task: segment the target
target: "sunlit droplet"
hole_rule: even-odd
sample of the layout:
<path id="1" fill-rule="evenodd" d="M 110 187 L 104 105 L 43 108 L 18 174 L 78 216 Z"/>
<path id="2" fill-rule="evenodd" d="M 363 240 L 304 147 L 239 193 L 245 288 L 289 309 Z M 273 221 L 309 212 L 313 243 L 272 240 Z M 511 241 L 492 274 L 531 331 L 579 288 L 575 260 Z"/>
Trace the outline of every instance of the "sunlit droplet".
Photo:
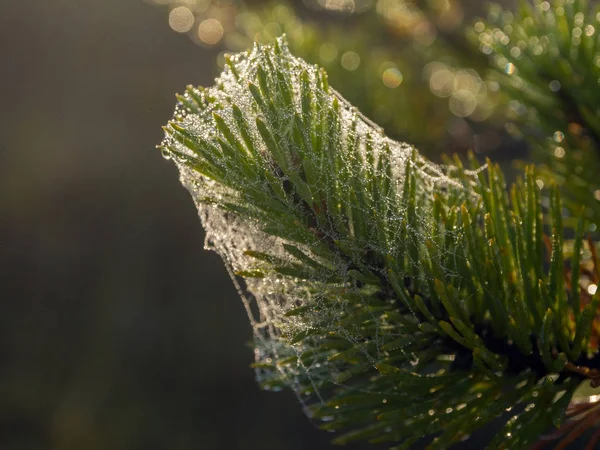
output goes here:
<path id="1" fill-rule="evenodd" d="M 382 80 L 385 86 L 389 88 L 397 88 L 403 81 L 403 76 L 401 72 L 396 68 L 389 68 L 384 71 L 382 76 Z"/>
<path id="2" fill-rule="evenodd" d="M 600 201 L 600 189 L 599 189 L 594 192 L 594 196 L 596 200 Z"/>
<path id="3" fill-rule="evenodd" d="M 595 295 L 597 291 L 598 287 L 598 286 L 594 284 L 590 284 L 587 289 L 588 293 L 591 295 Z"/>
<path id="4" fill-rule="evenodd" d="M 556 131 L 553 136 L 554 141 L 558 143 L 563 142 L 565 136 L 563 135 L 565 134 L 560 131 Z"/>
<path id="5" fill-rule="evenodd" d="M 343 54 L 341 58 L 341 64 L 343 68 L 349 71 L 354 71 L 359 67 L 360 63 L 360 56 L 356 52 L 352 51 L 348 51 Z"/>
<path id="6" fill-rule="evenodd" d="M 585 28 L 585 35 L 589 37 L 590 37 L 595 33 L 595 29 L 593 25 L 587 25 Z"/>
<path id="7" fill-rule="evenodd" d="M 190 30 L 194 23 L 194 15 L 190 9 L 184 6 L 179 6 L 170 11 L 169 16 L 169 24 L 171 28 L 175 31 L 180 33 L 184 33 Z"/>
<path id="8" fill-rule="evenodd" d="M 536 182 L 537 185 L 539 189 L 543 189 L 544 187 L 544 183 L 541 179 L 537 179 Z"/>
<path id="9" fill-rule="evenodd" d="M 211 18 L 205 20 L 201 22 L 198 28 L 198 36 L 201 41 L 209 45 L 214 45 L 220 41 L 223 36 L 224 30 L 220 22 L 217 19 Z"/>
<path id="10" fill-rule="evenodd" d="M 559 158 L 559 159 L 564 157 L 566 153 L 564 148 L 559 146 L 558 148 L 557 146 L 554 152 L 555 157 Z"/>
<path id="11" fill-rule="evenodd" d="M 506 64 L 505 69 L 505 73 L 509 75 L 515 74 L 516 68 L 514 64 L 509 62 L 509 63 Z"/>

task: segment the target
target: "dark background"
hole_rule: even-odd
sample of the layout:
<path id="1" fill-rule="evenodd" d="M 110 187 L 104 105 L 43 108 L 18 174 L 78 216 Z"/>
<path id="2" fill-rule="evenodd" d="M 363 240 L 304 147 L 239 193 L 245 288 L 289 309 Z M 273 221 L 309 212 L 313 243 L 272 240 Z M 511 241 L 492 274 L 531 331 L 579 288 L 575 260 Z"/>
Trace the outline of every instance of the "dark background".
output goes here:
<path id="1" fill-rule="evenodd" d="M 252 335 L 244 310 L 218 256 L 203 250 L 203 233 L 190 196 L 179 183 L 175 167 L 162 159 L 155 146 L 162 138 L 161 126 L 171 117 L 176 93 L 189 83 L 210 85 L 215 74 L 216 51 L 203 49 L 169 28 L 165 10 L 138 0 L 0 0 L 0 449 L 114 450 L 155 449 L 262 449 L 267 450 L 328 449 L 331 436 L 309 424 L 293 394 L 260 392 L 249 366 L 254 355 L 246 345 Z M 358 444 L 349 448 L 375 448 Z"/>
<path id="2" fill-rule="evenodd" d="M 189 194 L 180 186 L 175 167 L 162 159 L 155 146 L 162 138 L 161 126 L 172 116 L 176 94 L 188 83 L 211 85 L 215 69 L 215 55 L 169 29 L 165 10 L 137 0 L 78 1 L 74 0 L 1 0 L 0 5 L 0 449 L 54 449 L 62 450 L 125 449 L 286 449 L 327 448 L 330 436 L 315 429 L 305 418 L 292 393 L 261 393 L 249 367 L 254 355 L 245 343 L 252 338 L 245 312 L 217 255 L 203 250 L 203 232 Z"/>

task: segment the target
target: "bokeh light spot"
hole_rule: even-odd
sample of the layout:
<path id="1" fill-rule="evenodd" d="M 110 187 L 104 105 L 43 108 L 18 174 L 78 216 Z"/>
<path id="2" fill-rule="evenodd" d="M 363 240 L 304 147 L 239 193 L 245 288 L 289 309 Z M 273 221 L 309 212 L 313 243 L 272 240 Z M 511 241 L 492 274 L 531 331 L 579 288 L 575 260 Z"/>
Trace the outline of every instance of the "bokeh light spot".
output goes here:
<path id="1" fill-rule="evenodd" d="M 354 71 L 359 67 L 360 63 L 360 56 L 356 52 L 352 51 L 348 51 L 343 54 L 341 58 L 341 64 L 343 68 L 349 71 Z"/>
<path id="2" fill-rule="evenodd" d="M 564 148 L 559 146 L 555 149 L 554 153 L 555 157 L 559 158 L 560 159 L 564 157 L 566 153 Z"/>
<path id="3" fill-rule="evenodd" d="M 453 114 L 459 117 L 466 117 L 470 115 L 474 112 L 477 105 L 477 101 L 475 97 L 471 91 L 464 89 L 460 89 L 453 93 L 450 99 L 449 104 L 450 109 Z"/>
<path id="4" fill-rule="evenodd" d="M 594 26 L 590 24 L 585 27 L 585 35 L 589 37 L 590 37 L 595 33 L 595 29 Z"/>
<path id="5" fill-rule="evenodd" d="M 561 83 L 557 80 L 553 80 L 549 83 L 549 87 L 552 92 L 558 92 L 561 88 Z"/>
<path id="6" fill-rule="evenodd" d="M 338 54 L 337 46 L 331 43 L 325 43 L 320 46 L 319 53 L 320 60 L 326 63 L 330 63 L 330 62 L 334 61 Z"/>
<path id="7" fill-rule="evenodd" d="M 172 29 L 177 32 L 182 33 L 188 32 L 192 27 L 194 23 L 194 15 L 190 9 L 184 6 L 180 6 L 171 10 L 169 16 L 169 24 Z"/>
<path id="8" fill-rule="evenodd" d="M 206 44 L 211 45 L 215 45 L 220 41 L 223 36 L 224 30 L 221 24 L 217 19 L 211 18 L 212 19 L 207 19 L 200 23 L 198 30 L 198 36 L 201 41 Z"/>
<path id="9" fill-rule="evenodd" d="M 447 97 L 451 96 L 454 90 L 455 76 L 453 72 L 446 68 L 439 68 L 433 72 L 430 78 L 430 88 L 433 93 L 437 96 L 442 97 Z"/>
<path id="10" fill-rule="evenodd" d="M 424 46 L 428 46 L 432 45 L 436 38 L 437 34 L 435 27 L 430 23 L 425 21 L 420 21 L 414 28 L 413 36 L 416 42 Z"/>
<path id="11" fill-rule="evenodd" d="M 356 4 L 354 0 L 319 0 L 320 6 L 326 9 L 331 11 L 347 13 L 349 14 L 354 12 Z"/>
<path id="12" fill-rule="evenodd" d="M 382 80 L 385 86 L 389 88 L 397 88 L 403 81 L 403 76 L 401 72 L 396 68 L 389 68 L 384 71 L 382 76 Z"/>

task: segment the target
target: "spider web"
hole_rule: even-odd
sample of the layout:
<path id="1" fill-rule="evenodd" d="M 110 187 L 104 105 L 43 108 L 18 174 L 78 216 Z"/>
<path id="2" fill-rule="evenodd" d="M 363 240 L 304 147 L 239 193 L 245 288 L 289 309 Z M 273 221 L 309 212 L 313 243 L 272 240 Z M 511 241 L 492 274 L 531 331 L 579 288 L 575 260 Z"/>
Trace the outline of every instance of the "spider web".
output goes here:
<path id="1" fill-rule="evenodd" d="M 450 168 L 436 165 L 423 158 L 412 146 L 389 139 L 378 126 L 366 118 L 337 92 L 323 84 L 323 71 L 289 54 L 284 41 L 280 39 L 276 48 L 258 45 L 250 52 L 231 56 L 223 73 L 209 89 L 188 89 L 175 113 L 175 120 L 209 150 L 231 139 L 218 123 L 217 113 L 237 142 L 252 141 L 255 151 L 243 144 L 227 157 L 223 149 L 214 152 L 214 166 L 221 168 L 222 180 L 217 181 L 199 173 L 191 162 L 198 155 L 168 134 L 163 143 L 165 157 L 173 159 L 179 169 L 181 182 L 191 193 L 206 233 L 205 247 L 220 254 L 241 297 L 253 329 L 257 380 L 268 389 L 292 388 L 302 401 L 325 401 L 331 385 L 344 385 L 350 367 L 346 358 L 333 358 L 341 346 L 374 367 L 389 355 L 385 346 L 403 336 L 402 329 L 387 317 L 385 310 L 372 309 L 364 319 L 365 326 L 346 320 L 363 298 L 367 304 L 381 294 L 376 284 L 357 278 L 355 272 L 367 273 L 367 278 L 386 279 L 388 270 L 378 262 L 387 255 L 404 255 L 418 279 L 430 277 L 407 249 L 433 245 L 436 258 L 445 262 L 446 278 L 458 278 L 455 259 L 461 256 L 432 239 L 439 225 L 432 220 L 431 211 L 434 193 L 454 195 L 458 198 L 473 200 L 474 195 L 468 187 L 452 178 Z M 306 188 L 302 200 L 281 201 L 281 216 L 265 213 L 270 204 L 267 199 L 248 204 L 248 198 L 261 199 L 260 193 L 273 192 L 274 187 L 301 183 L 279 167 L 286 164 L 291 168 L 303 163 L 304 171 L 312 170 L 314 178 L 300 180 Z M 291 235 L 289 217 L 298 220 L 305 216 L 307 202 L 324 202 L 342 211 L 358 197 L 367 208 L 351 211 L 355 220 L 348 219 L 342 226 L 317 220 L 309 225 L 299 223 L 297 235 Z M 309 256 L 312 276 L 309 280 L 272 271 L 272 261 L 257 260 L 256 251 L 295 267 L 301 262 L 285 246 L 291 246 Z M 376 256 L 362 268 L 348 253 L 327 251 L 331 244 L 347 238 L 354 246 Z M 416 197 L 425 200 L 415 207 L 411 218 L 402 194 L 408 166 L 416 175 Z M 264 122 L 287 159 L 282 162 L 276 158 L 257 126 L 256 116 Z M 302 117 L 307 133 L 300 137 L 309 140 L 314 151 L 301 153 L 294 135 L 296 117 Z M 261 109 L 249 85 L 270 90 L 263 102 L 278 106 L 275 110 Z M 378 193 L 366 183 L 366 179 L 387 180 L 390 187 L 387 197 L 377 198 Z M 332 336 L 340 343 L 336 350 L 323 351 L 323 341 Z M 251 170 L 245 174 L 228 163 L 238 157 L 242 166 L 249 160 Z M 332 169 L 322 155 L 336 152 L 338 164 Z M 418 362 L 416 354 L 406 354 L 403 364 L 409 367 Z M 246 125 L 244 136 L 233 105 L 239 109 Z M 303 84 L 309 88 L 311 117 L 307 117 L 306 93 Z M 450 238 L 461 241 L 462 229 L 450 230 Z M 383 396 L 398 395 L 390 385 L 388 389 L 377 393 Z M 368 384 L 352 381 L 355 389 L 368 390 Z M 396 308 L 396 299 L 385 298 L 389 308 Z M 261 277 L 237 276 L 259 271 Z M 261 171 L 275 175 L 274 179 L 260 176 Z M 361 216 L 362 226 L 357 225 L 357 214 Z M 331 131 L 331 121 L 336 123 L 335 133 Z M 385 153 L 388 168 L 381 163 Z"/>

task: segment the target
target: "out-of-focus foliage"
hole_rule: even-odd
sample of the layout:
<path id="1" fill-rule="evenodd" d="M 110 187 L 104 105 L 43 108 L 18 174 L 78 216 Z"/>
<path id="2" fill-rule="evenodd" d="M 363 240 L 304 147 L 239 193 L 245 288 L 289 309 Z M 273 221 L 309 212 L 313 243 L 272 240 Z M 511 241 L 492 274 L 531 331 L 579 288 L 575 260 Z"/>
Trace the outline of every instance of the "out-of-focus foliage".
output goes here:
<path id="1" fill-rule="evenodd" d="M 543 164 L 542 181 L 557 182 L 564 189 L 566 200 L 565 205 L 575 216 L 582 210 L 591 221 L 591 231 L 595 231 L 600 222 L 600 7 L 586 0 L 555 0 L 524 3 L 517 13 L 513 13 L 496 6 L 491 9 L 488 22 L 480 21 L 475 24 L 473 32 L 482 52 L 489 55 L 493 69 L 493 78 L 499 82 L 507 97 L 505 112 L 509 120 L 508 128 L 512 133 L 526 136 L 534 146 L 536 162 Z"/>
<path id="2" fill-rule="evenodd" d="M 502 134 L 497 125 L 482 127 L 481 122 L 491 117 L 499 96 L 497 83 L 483 81 L 476 70 L 485 67 L 486 59 L 469 44 L 462 32 L 465 14 L 460 2 L 453 0 L 429 1 L 383 0 L 373 1 L 319 0 L 300 2 L 269 2 L 201 0 L 153 0 L 158 3 L 168 3 L 171 8 L 169 14 L 171 27 L 178 31 L 188 33 L 192 40 L 204 46 L 217 46 L 225 51 L 242 51 L 252 46 L 253 42 L 271 43 L 284 32 L 295 54 L 326 69 L 332 82 L 346 98 L 385 129 L 388 134 L 414 143 L 430 153 L 461 151 L 474 144 L 477 151 L 493 151 L 501 145 Z M 473 135 L 480 130 L 482 135 L 473 143 Z M 219 63 L 222 67 L 224 60 L 221 56 Z"/>

